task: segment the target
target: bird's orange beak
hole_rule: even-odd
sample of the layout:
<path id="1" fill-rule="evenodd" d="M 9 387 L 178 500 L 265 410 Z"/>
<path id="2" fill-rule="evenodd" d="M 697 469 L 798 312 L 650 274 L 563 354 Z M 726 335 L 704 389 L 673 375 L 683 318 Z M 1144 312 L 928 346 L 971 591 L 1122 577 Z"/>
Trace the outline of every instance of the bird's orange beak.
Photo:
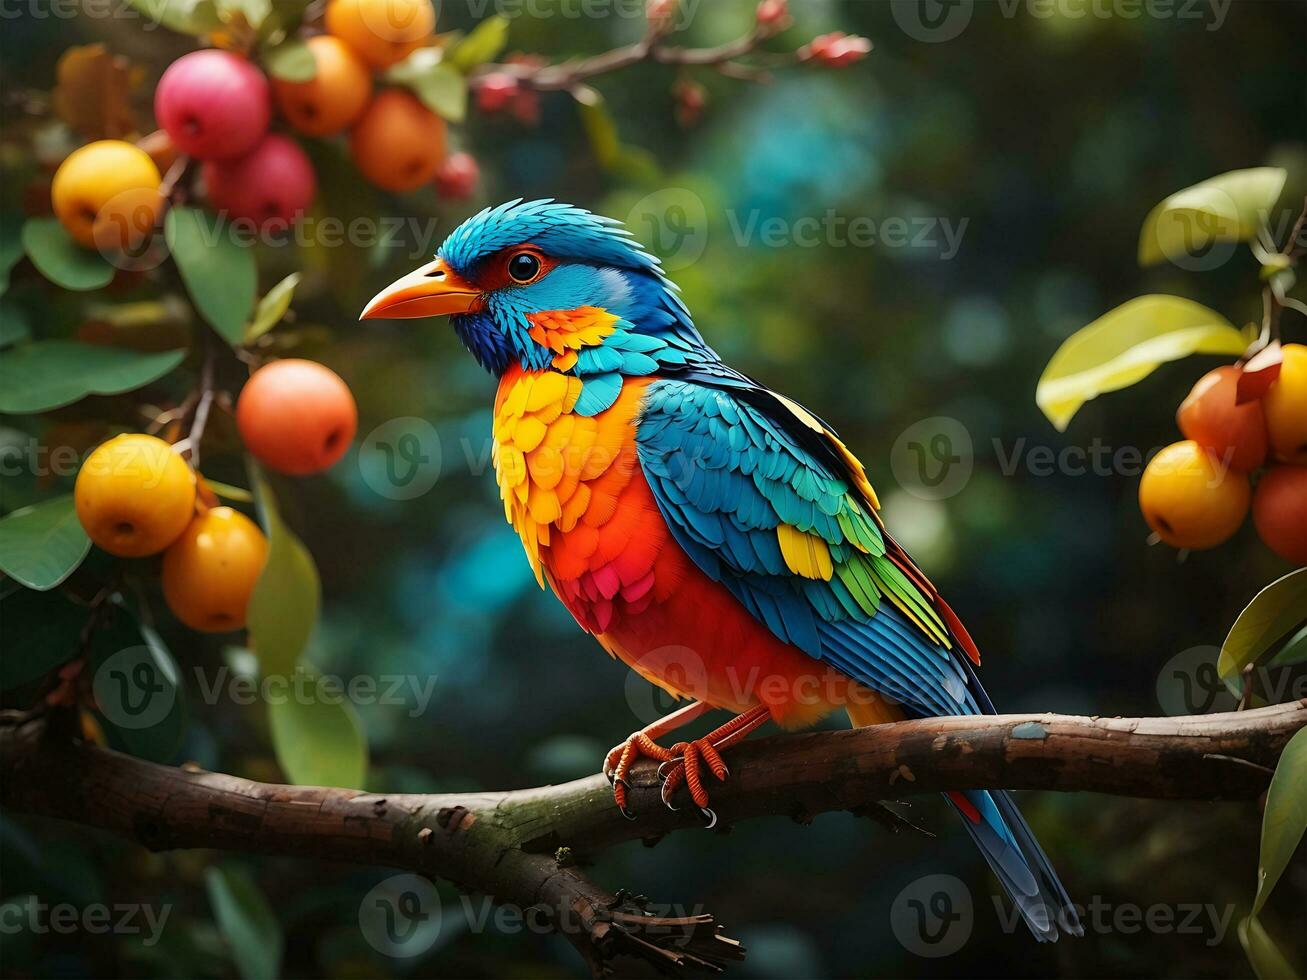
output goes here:
<path id="1" fill-rule="evenodd" d="M 428 317 L 472 312 L 482 308 L 482 294 L 479 289 L 449 268 L 440 258 L 399 279 L 374 296 L 361 313 L 360 319 Z"/>

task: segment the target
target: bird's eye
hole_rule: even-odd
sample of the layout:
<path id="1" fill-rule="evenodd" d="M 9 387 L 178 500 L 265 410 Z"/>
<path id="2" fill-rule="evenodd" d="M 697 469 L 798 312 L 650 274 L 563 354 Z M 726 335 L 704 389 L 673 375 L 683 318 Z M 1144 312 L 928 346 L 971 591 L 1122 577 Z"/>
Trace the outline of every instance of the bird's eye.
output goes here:
<path id="1" fill-rule="evenodd" d="M 541 262 L 538 256 L 529 252 L 520 252 L 510 258 L 508 265 L 508 273 L 513 280 L 519 283 L 529 283 L 539 275 L 541 267 Z"/>

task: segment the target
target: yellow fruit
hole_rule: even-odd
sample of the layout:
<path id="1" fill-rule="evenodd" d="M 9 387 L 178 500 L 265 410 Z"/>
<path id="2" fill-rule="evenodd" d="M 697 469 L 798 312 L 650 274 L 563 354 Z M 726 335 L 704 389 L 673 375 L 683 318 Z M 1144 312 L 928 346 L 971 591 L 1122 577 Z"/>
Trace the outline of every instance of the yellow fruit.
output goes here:
<path id="1" fill-rule="evenodd" d="M 117 140 L 101 140 L 86 145 L 74 151 L 62 162 L 53 179 L 51 191 L 53 209 L 58 219 L 73 238 L 84 247 L 96 247 L 94 227 L 102 209 L 112 201 L 127 192 L 158 189 L 161 182 L 159 170 L 149 155 L 132 144 Z"/>
<path id="2" fill-rule="evenodd" d="M 162 572 L 163 593 L 168 606 L 181 622 L 198 631 L 223 632 L 244 628 L 248 603 L 267 558 L 268 544 L 261 530 L 246 516 L 228 507 L 216 507 L 196 517 L 164 554 Z"/>
<path id="3" fill-rule="evenodd" d="M 330 0 L 325 13 L 325 24 L 328 32 L 344 41 L 370 66 L 377 69 L 386 68 L 405 58 L 431 36 L 435 25 L 435 14 L 430 0 Z"/>
<path id="4" fill-rule="evenodd" d="M 194 514 L 196 483 L 193 471 L 168 443 L 151 435 L 125 434 L 106 441 L 90 454 L 79 472 L 74 489 L 75 513 L 93 543 L 113 554 L 124 557 L 139 557 L 160 552 L 178 538 Z"/>
<path id="5" fill-rule="evenodd" d="M 1273 455 L 1283 462 L 1307 464 L 1307 346 L 1299 344 L 1286 344 L 1283 348 L 1283 358 L 1278 379 L 1268 390 L 1262 401 Z"/>
<path id="6" fill-rule="evenodd" d="M 128 190 L 116 195 L 101 208 L 92 226 L 92 237 L 94 245 L 103 252 L 116 251 L 137 254 L 156 229 L 163 211 L 164 199 L 157 187 L 141 187 Z"/>
<path id="7" fill-rule="evenodd" d="M 1163 448 L 1147 465 L 1139 487 L 1140 508 L 1147 522 L 1163 541 L 1177 548 L 1204 549 L 1218 546 L 1237 531 L 1249 509 L 1251 489 L 1247 476 L 1236 471 L 1225 469 L 1194 441 L 1186 440 Z"/>
<path id="8" fill-rule="evenodd" d="M 331 35 L 317 35 L 306 42 L 314 57 L 316 70 L 313 78 L 306 82 L 291 82 L 273 79 L 273 91 L 279 110 L 296 130 L 307 135 L 323 137 L 337 133 L 353 123 L 367 106 L 372 93 L 372 81 L 369 68 L 345 42 Z"/>

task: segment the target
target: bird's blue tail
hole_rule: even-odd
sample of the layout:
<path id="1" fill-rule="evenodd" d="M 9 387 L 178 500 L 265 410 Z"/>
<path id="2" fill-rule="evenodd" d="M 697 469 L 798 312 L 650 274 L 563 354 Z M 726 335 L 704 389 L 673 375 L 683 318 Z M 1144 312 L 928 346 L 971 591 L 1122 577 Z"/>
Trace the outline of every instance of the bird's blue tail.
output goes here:
<path id="1" fill-rule="evenodd" d="M 1039 941 L 1056 941 L 1061 931 L 1078 936 L 1083 935 L 1083 929 L 1071 900 L 1010 794 L 1005 791 L 946 792 L 945 797 L 962 818 L 967 830 L 983 854 L 1025 922 Z"/>

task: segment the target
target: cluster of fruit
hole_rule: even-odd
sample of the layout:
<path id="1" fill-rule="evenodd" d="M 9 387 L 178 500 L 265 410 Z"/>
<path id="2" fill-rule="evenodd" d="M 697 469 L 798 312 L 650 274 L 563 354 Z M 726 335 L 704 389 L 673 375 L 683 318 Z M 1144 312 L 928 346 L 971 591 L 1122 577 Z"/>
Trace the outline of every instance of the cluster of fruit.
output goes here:
<path id="1" fill-rule="evenodd" d="M 170 443 L 151 435 L 130 433 L 114 437 L 93 450 L 80 469 L 74 488 L 75 513 L 90 539 L 102 549 L 120 557 L 142 557 L 162 553 L 162 587 L 166 603 L 180 621 L 195 630 L 221 632 L 244 628 L 247 606 L 268 555 L 268 542 L 259 527 L 241 512 L 219 505 L 204 481 Z M 312 361 L 290 359 L 273 362 L 255 372 L 243 388 L 236 406 L 236 425 L 249 451 L 265 466 L 286 474 L 307 475 L 330 468 L 347 451 L 358 421 L 354 398 L 341 377 Z"/>
<path id="2" fill-rule="evenodd" d="M 1140 507 L 1147 522 L 1160 539 L 1177 548 L 1208 549 L 1225 542 L 1240 528 L 1251 506 L 1257 531 L 1266 546 L 1294 564 L 1307 566 L 1307 345 L 1285 344 L 1279 376 L 1260 397 L 1239 402 L 1238 391 L 1242 368 L 1236 364 L 1220 367 L 1201 378 L 1178 409 L 1177 420 L 1185 440 L 1166 447 L 1149 462 L 1139 488 Z"/>
<path id="3" fill-rule="evenodd" d="M 317 179 L 309 158 L 293 138 L 270 130 L 274 110 L 300 135 L 322 138 L 349 132 L 349 148 L 356 167 L 367 180 L 381 188 L 402 193 L 433 183 L 444 197 L 467 197 L 479 177 L 476 161 L 465 152 L 446 156 L 446 124 L 410 91 L 389 86 L 374 93 L 373 73 L 389 68 L 432 40 L 436 20 L 430 0 L 329 0 L 323 22 L 327 32 L 306 40 L 316 70 L 309 81 L 269 80 L 262 70 L 240 54 L 215 48 L 190 52 L 172 63 L 162 75 L 154 95 L 154 116 L 166 137 L 147 142 L 145 148 L 120 140 L 100 140 L 77 149 L 59 166 L 52 188 L 54 212 L 76 242 L 103 250 L 134 249 L 156 227 L 162 207 L 161 173 L 180 153 L 202 162 L 203 194 L 216 210 L 261 228 L 283 227 L 313 203 Z"/>

